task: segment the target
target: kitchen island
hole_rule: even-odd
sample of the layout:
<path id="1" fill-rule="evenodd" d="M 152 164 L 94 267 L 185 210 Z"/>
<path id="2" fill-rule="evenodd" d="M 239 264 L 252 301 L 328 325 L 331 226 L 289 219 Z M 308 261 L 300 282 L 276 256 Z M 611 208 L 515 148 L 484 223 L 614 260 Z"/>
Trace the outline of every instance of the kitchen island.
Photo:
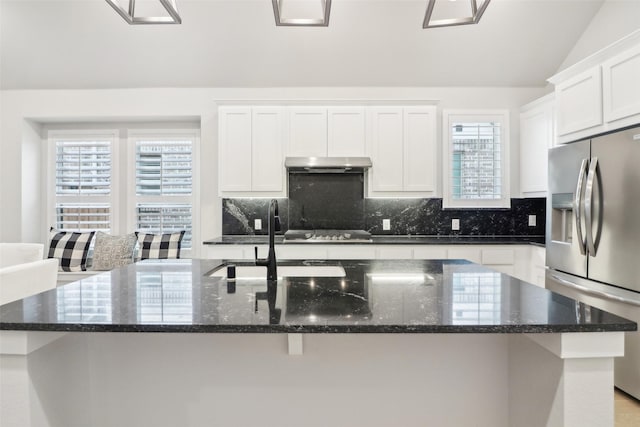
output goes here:
<path id="1" fill-rule="evenodd" d="M 263 272 L 237 265 L 237 280 L 227 280 L 225 262 L 213 260 L 146 261 L 87 278 L 0 308 L 2 367 L 1 424 L 5 426 L 277 426 L 393 426 L 613 426 L 613 358 L 623 353 L 623 332 L 637 329 L 637 324 L 466 261 L 296 261 L 278 264 L 279 281 L 267 283 Z"/>

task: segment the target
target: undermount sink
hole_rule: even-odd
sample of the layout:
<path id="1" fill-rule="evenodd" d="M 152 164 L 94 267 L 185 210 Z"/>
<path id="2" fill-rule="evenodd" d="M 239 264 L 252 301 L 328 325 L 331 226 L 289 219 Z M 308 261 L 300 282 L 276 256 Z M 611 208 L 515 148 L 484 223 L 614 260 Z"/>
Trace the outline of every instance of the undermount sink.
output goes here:
<path id="1" fill-rule="evenodd" d="M 344 268 L 340 266 L 277 266 L 278 277 L 345 277 L 346 275 Z M 236 279 L 266 279 L 267 269 L 263 266 L 236 266 Z M 227 278 L 227 266 L 222 266 L 208 275 L 211 277 Z"/>

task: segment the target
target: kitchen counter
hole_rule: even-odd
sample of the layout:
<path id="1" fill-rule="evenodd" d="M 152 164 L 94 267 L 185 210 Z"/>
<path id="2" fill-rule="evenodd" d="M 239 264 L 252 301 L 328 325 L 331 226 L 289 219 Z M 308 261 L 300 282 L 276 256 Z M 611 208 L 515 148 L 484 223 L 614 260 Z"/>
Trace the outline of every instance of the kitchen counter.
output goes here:
<path id="1" fill-rule="evenodd" d="M 408 244 L 431 245 L 454 245 L 458 244 L 465 245 L 503 245 L 507 244 L 520 245 L 530 244 L 544 247 L 545 243 L 545 236 L 473 236 L 467 235 L 437 236 L 411 235 L 372 235 L 372 241 L 368 243 L 343 241 L 335 242 L 329 240 L 325 241 L 311 243 L 302 241 L 283 242 L 283 235 L 276 235 L 275 240 L 276 244 L 334 244 L 338 245 L 353 244 L 382 244 L 387 245 L 400 244 L 404 245 Z M 264 235 L 224 235 L 202 242 L 206 245 L 243 244 L 259 245 L 268 243 L 268 236 Z"/>
<path id="2" fill-rule="evenodd" d="M 283 277 L 268 289 L 265 270 L 258 277 L 238 279 L 234 282 L 207 274 L 224 263 L 216 260 L 147 260 L 108 272 L 3 306 L 0 312 L 0 330 L 123 332 L 201 332 L 268 333 L 275 332 L 308 333 L 525 333 L 594 332 L 636 330 L 636 324 L 595 308 L 574 301 L 501 273 L 462 260 L 332 261 L 295 261 L 279 263 L 280 271 L 288 265 L 305 266 L 342 266 L 345 277 Z M 100 298 L 84 298 L 88 293 L 98 293 Z"/>
<path id="3" fill-rule="evenodd" d="M 480 427 L 613 427 L 613 359 L 624 353 L 624 331 L 636 330 L 637 324 L 467 261 L 374 260 L 279 262 L 280 279 L 270 284 L 261 276 L 238 266 L 236 283 L 209 274 L 225 262 L 213 260 L 148 260 L 97 275 L 0 307 L 0 423 L 3 427 L 112 426 L 199 427 L 207 425 L 280 427 L 333 425 L 382 427 L 392 425 L 457 427 L 465 424 Z"/>

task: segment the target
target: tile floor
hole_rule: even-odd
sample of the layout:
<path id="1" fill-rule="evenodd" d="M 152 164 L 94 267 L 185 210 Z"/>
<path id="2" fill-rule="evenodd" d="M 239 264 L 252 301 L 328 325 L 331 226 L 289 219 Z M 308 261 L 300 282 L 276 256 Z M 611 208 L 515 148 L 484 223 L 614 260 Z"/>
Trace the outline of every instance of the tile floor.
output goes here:
<path id="1" fill-rule="evenodd" d="M 633 398 L 617 389 L 616 388 L 614 397 L 615 411 L 615 427 L 636 427 L 640 426 L 640 401 Z"/>

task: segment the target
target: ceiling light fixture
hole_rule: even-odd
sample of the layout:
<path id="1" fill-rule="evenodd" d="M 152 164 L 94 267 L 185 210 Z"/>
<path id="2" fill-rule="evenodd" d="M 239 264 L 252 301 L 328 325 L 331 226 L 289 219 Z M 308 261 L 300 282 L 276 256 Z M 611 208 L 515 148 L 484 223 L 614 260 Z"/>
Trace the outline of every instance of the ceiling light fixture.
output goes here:
<path id="1" fill-rule="evenodd" d="M 275 18 L 276 26 L 323 26 L 327 27 L 329 24 L 329 20 L 331 4 L 331 0 L 316 0 L 303 2 L 299 0 L 272 0 L 273 7 Z M 312 3 L 319 12 L 316 17 L 300 17 L 296 18 L 290 17 L 282 13 L 289 10 L 283 6 L 296 4 L 296 7 L 291 9 L 300 9 L 304 12 L 311 8 Z"/>
<path id="2" fill-rule="evenodd" d="M 429 0 L 423 24 L 423 28 L 432 28 L 463 25 L 473 24 L 477 24 L 485 11 L 491 0 L 479 0 L 481 3 L 479 7 L 477 0 L 470 0 L 470 16 L 452 18 L 432 20 L 432 15 L 436 4 L 436 0 Z"/>
<path id="3" fill-rule="evenodd" d="M 141 17 L 135 16 L 135 0 L 128 0 L 128 6 L 126 9 L 120 4 L 126 0 L 106 0 L 107 3 L 112 6 L 115 11 L 130 25 L 147 24 L 181 24 L 182 21 L 177 9 L 176 0 L 158 0 L 167 12 L 169 16 L 153 16 Z"/>

